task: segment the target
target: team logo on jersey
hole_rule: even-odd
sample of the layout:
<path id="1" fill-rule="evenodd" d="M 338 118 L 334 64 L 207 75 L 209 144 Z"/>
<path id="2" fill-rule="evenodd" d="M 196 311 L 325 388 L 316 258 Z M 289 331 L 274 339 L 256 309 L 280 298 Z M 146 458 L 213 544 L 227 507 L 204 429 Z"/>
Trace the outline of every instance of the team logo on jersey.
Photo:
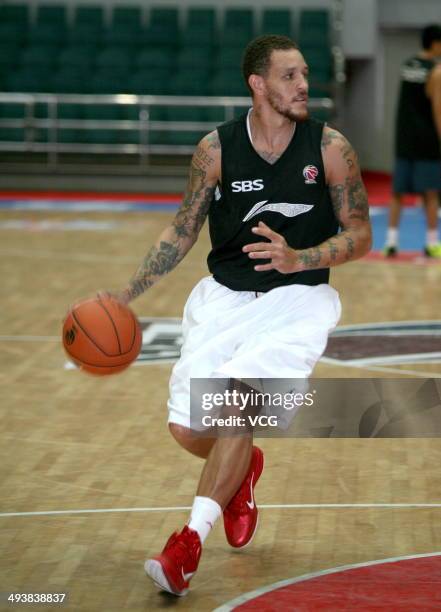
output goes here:
<path id="1" fill-rule="evenodd" d="M 305 184 L 316 184 L 316 179 L 319 173 L 317 167 L 313 165 L 308 165 L 304 167 L 303 172 L 303 176 L 305 179 Z"/>
<path id="2" fill-rule="evenodd" d="M 245 192 L 258 191 L 264 189 L 263 179 L 255 179 L 252 180 L 235 181 L 231 183 L 233 193 L 234 192 Z"/>
<path id="3" fill-rule="evenodd" d="M 313 208 L 313 205 L 294 203 L 281 202 L 279 203 L 268 203 L 268 200 L 257 202 L 243 219 L 243 222 L 247 221 L 253 217 L 265 211 L 277 212 L 287 217 L 293 217 L 307 212 Z"/>

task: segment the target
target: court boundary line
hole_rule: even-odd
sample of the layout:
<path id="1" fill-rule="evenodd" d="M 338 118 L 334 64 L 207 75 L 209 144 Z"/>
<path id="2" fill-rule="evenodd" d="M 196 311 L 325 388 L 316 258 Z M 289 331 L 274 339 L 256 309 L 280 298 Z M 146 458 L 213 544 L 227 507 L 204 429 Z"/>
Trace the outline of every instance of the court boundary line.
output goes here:
<path id="1" fill-rule="evenodd" d="M 344 362 L 328 357 L 324 356 L 320 358 L 319 363 L 341 367 L 345 367 L 377 372 L 381 372 L 397 374 L 405 374 L 419 378 L 441 378 L 440 374 L 433 372 L 428 372 L 396 368 L 371 364 L 367 365 L 355 364 L 350 362 Z M 438 363 L 428 360 L 427 362 L 419 361 L 418 364 L 422 364 L 424 363 L 431 364 Z"/>
<path id="2" fill-rule="evenodd" d="M 441 509 L 441 502 L 432 502 L 430 503 L 354 503 L 338 504 L 334 503 L 322 504 L 263 504 L 258 506 L 260 510 L 271 509 L 378 509 L 408 509 L 412 508 L 419 509 Z M 0 518 L 24 517 L 37 516 L 50 516 L 67 515 L 90 514 L 121 513 L 136 513 L 187 511 L 191 510 L 192 506 L 169 506 L 167 507 L 114 508 L 53 510 L 45 511 L 15 512 L 0 512 Z"/>
<path id="3" fill-rule="evenodd" d="M 300 575 L 296 577 L 279 581 L 256 589 L 243 594 L 225 603 L 213 610 L 213 612 L 230 612 L 238 606 L 248 602 L 272 591 L 315 578 L 359 568 L 369 567 L 377 565 L 392 563 L 408 560 L 441 556 L 441 550 L 440 552 L 426 553 L 386 558 L 387 559 L 379 559 L 353 564 L 345 565 Z"/>

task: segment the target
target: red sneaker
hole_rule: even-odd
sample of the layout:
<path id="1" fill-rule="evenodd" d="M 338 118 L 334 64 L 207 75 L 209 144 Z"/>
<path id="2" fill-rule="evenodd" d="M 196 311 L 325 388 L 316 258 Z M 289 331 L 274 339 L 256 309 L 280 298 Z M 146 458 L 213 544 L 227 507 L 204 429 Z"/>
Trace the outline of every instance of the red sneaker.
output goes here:
<path id="1" fill-rule="evenodd" d="M 190 528 L 186 524 L 181 533 L 175 532 L 169 539 L 161 554 L 153 558 L 146 561 L 144 567 L 148 576 L 150 576 L 158 587 L 175 595 L 182 596 L 186 594 L 188 590 L 190 580 L 197 569 L 202 550 L 201 542 L 198 533 Z"/>
<path id="2" fill-rule="evenodd" d="M 223 514 L 224 518 L 224 527 L 227 539 L 230 545 L 236 548 L 242 548 L 250 543 L 257 529 L 258 517 L 258 511 L 254 497 L 254 488 L 263 470 L 264 462 L 264 456 L 262 451 L 258 447 L 253 447 L 250 465 L 248 472 L 240 487 L 224 510 Z"/>

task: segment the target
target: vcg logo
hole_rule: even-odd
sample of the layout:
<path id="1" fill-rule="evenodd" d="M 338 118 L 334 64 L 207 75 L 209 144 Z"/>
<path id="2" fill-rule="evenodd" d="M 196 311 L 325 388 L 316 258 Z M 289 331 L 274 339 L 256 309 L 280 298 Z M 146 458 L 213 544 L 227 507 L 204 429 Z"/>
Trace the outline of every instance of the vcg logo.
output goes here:
<path id="1" fill-rule="evenodd" d="M 233 192 L 244 192 L 259 191 L 264 189 L 263 179 L 257 179 L 253 180 L 235 181 L 231 183 Z"/>

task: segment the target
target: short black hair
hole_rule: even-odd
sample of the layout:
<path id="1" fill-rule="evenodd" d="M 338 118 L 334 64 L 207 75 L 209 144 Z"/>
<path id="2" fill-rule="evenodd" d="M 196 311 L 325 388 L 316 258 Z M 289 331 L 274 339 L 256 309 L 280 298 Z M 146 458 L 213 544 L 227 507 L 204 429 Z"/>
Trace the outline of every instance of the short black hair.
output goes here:
<path id="1" fill-rule="evenodd" d="M 287 36 L 267 34 L 257 37 L 248 44 L 244 52 L 242 63 L 242 71 L 245 83 L 252 94 L 252 91 L 249 85 L 248 81 L 250 74 L 257 74 L 262 76 L 266 75 L 269 68 L 271 55 L 274 50 L 283 50 L 298 49 L 297 43 Z"/>
<path id="2" fill-rule="evenodd" d="M 423 49 L 428 50 L 431 48 L 433 42 L 441 41 L 441 26 L 439 25 L 432 24 L 427 26 L 422 30 L 421 39 Z"/>

